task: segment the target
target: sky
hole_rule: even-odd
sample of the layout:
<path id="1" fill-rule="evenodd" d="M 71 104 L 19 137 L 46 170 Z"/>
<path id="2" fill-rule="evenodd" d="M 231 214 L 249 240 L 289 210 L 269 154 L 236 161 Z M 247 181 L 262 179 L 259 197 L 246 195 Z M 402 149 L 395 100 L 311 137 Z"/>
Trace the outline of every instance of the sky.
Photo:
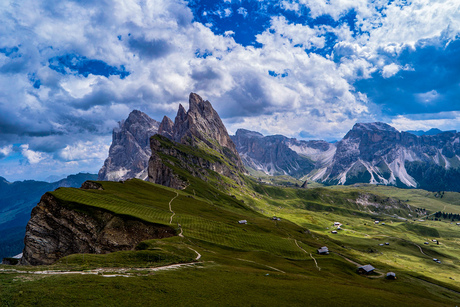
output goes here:
<path id="1" fill-rule="evenodd" d="M 173 119 L 180 102 L 186 107 L 189 93 L 196 92 L 213 104 L 230 133 L 242 128 L 258 131 L 266 135 L 279 134 L 300 139 L 339 140 L 357 122 L 384 121 L 399 130 L 427 130 L 434 127 L 444 130 L 460 130 L 460 0 L 280 0 L 276 1 L 238 0 L 207 1 L 145 0 L 92 1 L 84 0 L 2 0 L 0 4 L 0 169 L 0 175 L 10 181 L 30 179 L 42 180 L 52 176 L 62 176 L 83 171 L 97 173 L 108 153 L 112 130 L 135 108 L 160 121 L 165 114 Z"/>

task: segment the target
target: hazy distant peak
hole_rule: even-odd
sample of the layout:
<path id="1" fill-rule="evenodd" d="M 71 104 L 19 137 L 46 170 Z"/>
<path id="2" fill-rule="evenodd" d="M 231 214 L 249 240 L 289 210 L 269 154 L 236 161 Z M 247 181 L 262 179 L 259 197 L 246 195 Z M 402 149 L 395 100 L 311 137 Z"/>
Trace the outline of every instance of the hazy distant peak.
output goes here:
<path id="1" fill-rule="evenodd" d="M 362 130 L 375 131 L 380 130 L 380 131 L 399 132 L 395 128 L 385 123 L 379 122 L 374 122 L 370 123 L 356 123 L 352 129 L 353 130 Z"/>
<path id="2" fill-rule="evenodd" d="M 257 137 L 265 137 L 260 133 L 258 132 L 245 129 L 238 129 L 235 134 L 237 136 Z"/>
<path id="3" fill-rule="evenodd" d="M 456 133 L 456 130 L 443 131 L 437 128 L 432 128 L 426 131 L 420 130 L 410 130 L 405 132 L 410 133 L 419 136 L 431 136 L 439 134 L 448 132 L 452 133 Z"/>

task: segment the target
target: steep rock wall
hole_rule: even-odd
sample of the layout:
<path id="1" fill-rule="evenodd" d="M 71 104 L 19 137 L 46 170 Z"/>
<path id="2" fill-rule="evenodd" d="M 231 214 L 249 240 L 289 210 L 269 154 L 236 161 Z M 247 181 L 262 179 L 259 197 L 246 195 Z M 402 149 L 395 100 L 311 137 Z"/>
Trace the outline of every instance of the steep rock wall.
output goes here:
<path id="1" fill-rule="evenodd" d="M 28 265 L 43 265 L 50 264 L 67 255 L 78 253 L 90 253 L 101 254 L 124 250 L 131 250 L 141 241 L 149 239 L 170 237 L 176 234 L 174 229 L 166 225 L 152 224 L 132 217 L 122 216 L 97 208 L 85 206 L 73 208 L 61 205 L 58 200 L 51 193 L 47 193 L 42 196 L 40 203 L 32 211 L 31 218 L 26 228 L 25 243 L 21 264 Z"/>

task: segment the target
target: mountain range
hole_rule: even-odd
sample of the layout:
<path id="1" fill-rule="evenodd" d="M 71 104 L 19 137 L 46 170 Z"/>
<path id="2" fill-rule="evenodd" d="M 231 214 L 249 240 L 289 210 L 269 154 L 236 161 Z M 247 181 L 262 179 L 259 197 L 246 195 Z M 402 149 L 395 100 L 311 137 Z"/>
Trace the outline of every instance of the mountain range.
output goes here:
<path id="1" fill-rule="evenodd" d="M 279 135 L 266 136 L 254 131 L 240 129 L 229 139 L 218 139 L 217 143 L 227 145 L 231 152 L 240 154 L 241 161 L 233 160 L 240 168 L 242 163 L 245 167 L 271 175 L 287 175 L 300 179 L 316 181 L 327 185 L 365 183 L 391 185 L 406 188 L 421 188 L 429 190 L 443 190 L 460 191 L 460 184 L 456 184 L 460 176 L 460 132 L 435 129 L 427 131 L 400 132 L 386 123 L 357 123 L 339 142 L 331 143 L 321 140 L 304 141 Z M 147 160 L 151 153 L 148 143 L 149 137 L 157 133 L 177 142 L 188 143 L 196 137 L 196 132 L 189 130 L 190 123 L 204 124 L 203 119 L 209 118 L 209 127 L 201 127 L 202 131 L 207 131 L 199 137 L 212 147 L 214 139 L 225 129 L 220 119 L 216 121 L 215 111 L 196 94 L 192 94 L 189 101 L 190 109 L 187 113 L 181 105 L 174 122 L 165 116 L 160 124 L 140 111 L 135 111 L 113 131 L 113 141 L 108 157 L 99 173 L 99 180 L 122 180 L 133 178 L 147 179 Z"/>

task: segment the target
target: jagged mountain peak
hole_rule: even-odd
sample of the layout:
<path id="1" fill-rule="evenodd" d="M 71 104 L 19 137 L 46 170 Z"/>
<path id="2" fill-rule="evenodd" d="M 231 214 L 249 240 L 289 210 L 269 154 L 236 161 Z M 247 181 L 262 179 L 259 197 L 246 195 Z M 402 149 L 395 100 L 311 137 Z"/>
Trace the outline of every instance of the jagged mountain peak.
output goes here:
<path id="1" fill-rule="evenodd" d="M 197 112 L 201 114 L 203 114 L 208 111 L 209 112 L 215 111 L 214 110 L 210 102 L 206 100 L 206 101 L 201 98 L 202 97 L 195 93 L 190 93 L 189 98 L 189 112 L 193 113 Z"/>
<path id="2" fill-rule="evenodd" d="M 211 161 L 177 149 L 173 145 L 163 146 L 166 141 L 159 136 L 151 138 L 151 148 L 152 154 L 149 161 L 149 167 L 148 171 L 149 181 L 171 187 L 182 189 L 187 185 L 176 173 L 172 168 L 164 163 L 163 159 L 167 159 L 166 156 L 174 157 L 176 166 L 178 162 L 181 168 L 189 171 L 192 175 L 204 179 L 206 170 L 212 170 L 220 174 L 231 178 L 240 183 L 239 174 L 244 172 L 244 167 L 236 148 L 218 114 L 213 108 L 210 102 L 202 99 L 198 94 L 191 93 L 189 97 L 189 109 L 187 113 L 181 104 L 170 134 L 160 133 L 166 131 L 162 127 L 167 125 L 164 118 L 162 125 L 159 135 L 160 134 L 177 143 L 191 146 L 196 150 L 201 150 L 220 153 L 227 164 L 222 161 Z M 197 172 L 195 169 L 197 167 L 201 170 Z M 160 156 L 158 153 L 164 153 Z"/>
<path id="3" fill-rule="evenodd" d="M 155 126 L 158 126 L 158 123 L 147 115 L 147 114 L 141 111 L 137 110 L 134 110 L 129 113 L 127 120 L 123 121 L 124 126 L 125 125 L 143 125 L 144 123 L 148 123 Z"/>
<path id="4" fill-rule="evenodd" d="M 134 110 L 128 115 L 127 119 L 120 122 L 118 127 L 113 129 L 112 138 L 112 143 L 109 150 L 109 155 L 99 172 L 98 180 L 109 180 L 113 181 L 124 180 L 131 178 L 138 178 L 145 179 L 147 176 L 148 159 L 151 153 L 149 138 L 157 132 L 160 124 L 143 112 L 138 110 Z"/>
<path id="5" fill-rule="evenodd" d="M 177 114 L 175 120 L 175 122 L 179 120 L 180 121 L 185 121 L 187 114 L 186 110 L 185 109 L 182 104 L 179 104 L 179 106 Z"/>
<path id="6" fill-rule="evenodd" d="M 158 134 L 164 135 L 165 136 L 171 139 L 173 136 L 173 129 L 174 123 L 169 117 L 165 116 L 164 115 L 163 119 L 160 124 L 158 130 Z"/>
<path id="7" fill-rule="evenodd" d="M 213 108 L 210 102 L 201 98 L 197 93 L 190 93 L 189 98 L 189 109 L 187 113 L 181 104 L 179 108 L 173 127 L 173 140 L 180 143 L 194 145 L 189 143 L 198 140 L 204 142 L 210 147 L 220 152 L 225 147 L 230 150 L 235 157 L 235 163 L 243 170 L 243 164 L 239 158 L 237 150 L 217 112 Z"/>

